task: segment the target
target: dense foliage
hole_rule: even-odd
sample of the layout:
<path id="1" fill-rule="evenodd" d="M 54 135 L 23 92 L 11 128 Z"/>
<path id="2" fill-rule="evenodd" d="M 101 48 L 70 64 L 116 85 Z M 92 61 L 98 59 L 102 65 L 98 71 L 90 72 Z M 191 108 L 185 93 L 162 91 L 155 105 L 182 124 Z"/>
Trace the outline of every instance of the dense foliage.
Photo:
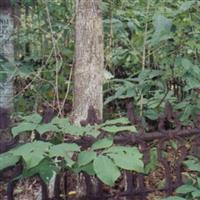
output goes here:
<path id="1" fill-rule="evenodd" d="M 42 122 L 42 118 L 39 114 L 35 114 L 24 117 L 21 123 L 12 129 L 12 133 L 14 137 L 24 132 L 30 132 L 35 131 L 41 135 L 48 132 L 54 134 L 50 142 L 40 141 L 36 141 L 27 143 L 19 146 L 5 153 L 0 155 L 0 170 L 4 169 L 17 163 L 22 157 L 24 164 L 24 176 L 30 176 L 39 173 L 45 182 L 48 182 L 53 175 L 54 171 L 59 171 L 62 169 L 68 168 L 76 172 L 84 171 L 92 175 L 96 175 L 105 183 L 112 186 L 116 180 L 120 176 L 120 172 L 119 168 L 129 170 L 133 170 L 139 172 L 144 172 L 144 165 L 142 159 L 142 155 L 136 147 L 113 146 L 113 135 L 121 131 L 125 131 L 136 132 L 135 126 L 131 125 L 127 118 L 120 118 L 112 120 L 109 120 L 102 124 L 94 126 L 79 127 L 71 124 L 66 119 L 55 117 L 50 123 L 44 124 Z M 111 134 L 110 136 L 98 140 L 82 152 L 81 147 L 74 143 L 64 143 L 64 136 L 70 136 L 77 137 L 90 135 L 96 137 L 102 132 L 99 131 L 104 131 Z M 71 159 L 75 153 L 79 153 L 76 162 Z M 44 170 L 46 165 L 49 165 L 48 170 Z M 121 126 L 116 126 L 116 124 L 121 124 Z"/>
<path id="2" fill-rule="evenodd" d="M 176 104 L 176 108 L 183 113 L 180 116 L 182 121 L 189 123 L 190 116 L 193 116 L 198 107 L 199 69 L 199 12 L 198 14 L 199 5 L 198 1 L 146 1 L 124 1 L 117 0 L 113 1 L 104 1 L 102 7 L 104 19 L 105 41 L 105 57 L 106 61 L 105 78 L 105 108 L 110 107 L 118 108 L 118 112 L 123 113 L 123 106 L 119 107 L 125 98 L 133 101 L 139 113 L 151 119 L 156 119 L 166 100 Z M 75 18 L 74 7 L 74 1 L 64 1 L 58 0 L 50 2 L 44 1 L 33 2 L 24 0 L 24 4 L 21 5 L 21 14 L 18 27 L 14 36 L 16 40 L 16 56 L 18 61 L 11 67 L 4 67 L 2 68 L 8 70 L 0 76 L 2 81 L 5 74 L 15 72 L 17 93 L 15 99 L 17 112 L 29 112 L 32 110 L 36 110 L 40 107 L 41 103 L 50 104 L 58 108 L 64 106 L 66 100 L 72 101 L 72 73 L 74 60 L 73 56 L 74 52 L 74 22 Z M 55 96 L 58 91 L 60 102 L 55 102 Z"/>

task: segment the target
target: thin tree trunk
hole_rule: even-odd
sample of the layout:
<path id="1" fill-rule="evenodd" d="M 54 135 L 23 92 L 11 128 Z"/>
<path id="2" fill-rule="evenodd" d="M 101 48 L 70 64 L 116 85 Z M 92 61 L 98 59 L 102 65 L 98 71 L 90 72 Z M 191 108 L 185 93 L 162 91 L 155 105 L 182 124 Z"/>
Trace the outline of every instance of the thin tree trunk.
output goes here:
<path id="1" fill-rule="evenodd" d="M 101 4 L 101 0 L 76 0 L 76 26 L 75 24 L 76 32 L 75 58 L 74 81 L 74 86 L 73 119 L 74 123 L 80 123 L 80 121 L 86 119 L 88 110 L 91 105 L 98 111 L 98 117 L 102 118 L 103 103 L 102 80 L 103 76 L 104 56 L 103 33 L 102 17 L 100 8 Z"/>
<path id="2" fill-rule="evenodd" d="M 14 19 L 12 15 L 12 8 L 8 6 L 4 7 L 0 7 L 0 55 L 6 59 L 11 63 L 15 62 L 14 61 L 14 47 L 12 39 L 12 36 L 14 28 Z M 5 81 L 4 82 L 0 82 L 0 106 L 1 108 L 10 109 L 13 107 L 13 101 L 12 103 L 13 93 L 13 79 L 12 74 L 7 74 L 7 77 Z"/>
<path id="3" fill-rule="evenodd" d="M 0 53 L 1 59 L 6 60 L 12 65 L 14 61 L 14 47 L 12 39 L 12 35 L 14 30 L 14 18 L 12 15 L 12 8 L 10 3 L 8 0 L 6 1 L 2 0 L 1 2 L 0 0 Z M 9 112 L 11 112 L 13 108 L 13 100 L 12 102 L 13 96 L 13 75 L 11 74 L 6 74 L 5 79 L 1 80 L 0 81 L 0 132 L 0 136 L 1 142 L 7 140 L 11 137 L 9 137 L 8 131 L 2 130 L 1 127 L 3 127 L 8 128 L 3 119 L 4 119 L 4 113 Z M 1 69 L 1 73 L 5 71 L 7 69 L 3 69 L 3 71 Z"/>

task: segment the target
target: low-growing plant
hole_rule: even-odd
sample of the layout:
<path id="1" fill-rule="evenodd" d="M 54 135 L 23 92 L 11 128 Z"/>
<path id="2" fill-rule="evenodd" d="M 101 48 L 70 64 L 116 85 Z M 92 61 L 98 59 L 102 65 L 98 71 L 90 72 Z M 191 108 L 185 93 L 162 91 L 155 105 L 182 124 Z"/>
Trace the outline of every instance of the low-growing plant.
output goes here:
<path id="1" fill-rule="evenodd" d="M 118 133 L 124 131 L 132 132 L 133 134 L 137 134 L 135 126 L 131 125 L 128 119 L 124 117 L 107 121 L 99 125 L 81 127 L 71 124 L 68 119 L 55 117 L 50 123 L 46 124 L 42 123 L 42 117 L 36 113 L 28 116 L 22 117 L 22 121 L 12 128 L 12 135 L 15 137 L 23 133 L 31 133 L 33 134 L 37 132 L 41 137 L 45 134 L 50 135 L 49 140 L 43 141 L 34 139 L 32 142 L 21 144 L 5 153 L 0 155 L 0 170 L 1 170 L 14 165 L 20 161 L 24 166 L 22 177 L 32 176 L 36 174 L 39 174 L 43 180 L 47 183 L 55 173 L 59 173 L 60 169 L 65 169 L 70 170 L 76 173 L 83 171 L 91 175 L 95 175 L 104 183 L 112 186 L 121 174 L 121 170 L 129 170 L 144 173 L 144 164 L 142 160 L 143 156 L 137 147 L 123 146 L 115 145 L 113 141 L 113 136 Z M 95 142 L 91 146 L 83 150 L 78 144 L 64 141 L 64 138 L 68 136 L 75 138 L 87 135 L 93 137 Z M 107 136 L 101 139 L 97 139 L 102 131 L 106 132 Z M 77 159 L 73 159 L 76 154 Z"/>
<path id="2" fill-rule="evenodd" d="M 200 197 L 200 162 L 198 158 L 197 157 L 189 156 L 188 155 L 188 159 L 182 163 L 187 167 L 187 172 L 186 170 L 185 174 L 187 177 L 186 183 L 182 185 L 176 189 L 176 196 L 172 196 L 164 199 L 162 200 L 198 200 Z"/>

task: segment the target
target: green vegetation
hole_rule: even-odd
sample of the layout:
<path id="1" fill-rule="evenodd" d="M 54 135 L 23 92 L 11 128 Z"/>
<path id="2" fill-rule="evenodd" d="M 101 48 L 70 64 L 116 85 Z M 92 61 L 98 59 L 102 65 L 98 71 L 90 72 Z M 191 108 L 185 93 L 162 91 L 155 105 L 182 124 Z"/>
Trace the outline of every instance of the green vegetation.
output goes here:
<path id="1" fill-rule="evenodd" d="M 76 173 L 85 172 L 91 175 L 95 175 L 105 184 L 113 186 L 124 170 L 128 170 L 147 174 L 155 170 L 158 164 L 156 148 L 151 149 L 149 162 L 144 164 L 143 155 L 136 146 L 128 146 L 116 145 L 113 139 L 116 134 L 123 132 L 137 134 L 139 129 L 136 125 L 132 125 L 126 117 L 126 103 L 130 102 L 134 103 L 136 116 L 140 116 L 146 132 L 151 128 L 145 126 L 149 120 L 155 122 L 164 110 L 165 102 L 170 102 L 178 113 L 178 117 L 184 125 L 191 125 L 200 109 L 200 5 L 199 0 L 103 0 L 101 9 L 103 14 L 105 62 L 104 77 L 104 122 L 92 125 L 80 126 L 71 123 L 69 111 L 73 103 L 73 72 L 75 61 L 75 0 L 40 0 L 36 1 L 28 0 L 22 0 L 19 8 L 20 14 L 17 19 L 17 25 L 13 37 L 15 45 L 15 62 L 11 62 L 0 56 L 0 83 L 4 82 L 10 76 L 14 77 L 15 94 L 13 98 L 14 104 L 13 118 L 17 121 L 12 125 L 12 136 L 29 137 L 29 142 L 20 143 L 14 148 L 5 153 L 0 154 L 0 171 L 14 165 L 20 161 L 24 165 L 23 174 L 17 178 L 29 177 L 38 173 L 47 184 L 54 174 L 66 169 Z M 200 198 L 200 164 L 198 158 L 190 156 L 183 164 L 186 169 L 187 180 L 185 184 L 176 189 L 177 196 L 165 198 L 165 200 L 187 200 Z M 93 136 L 95 141 L 87 148 L 82 150 L 80 144 L 65 142 L 66 137 L 78 139 L 84 136 Z M 41 113 L 45 111 L 45 107 L 52 108 L 57 115 L 49 123 L 44 123 Z M 49 139 L 45 141 L 37 140 L 37 133 L 41 138 L 47 135 Z M 106 136 L 99 139 L 100 132 L 105 132 Z"/>

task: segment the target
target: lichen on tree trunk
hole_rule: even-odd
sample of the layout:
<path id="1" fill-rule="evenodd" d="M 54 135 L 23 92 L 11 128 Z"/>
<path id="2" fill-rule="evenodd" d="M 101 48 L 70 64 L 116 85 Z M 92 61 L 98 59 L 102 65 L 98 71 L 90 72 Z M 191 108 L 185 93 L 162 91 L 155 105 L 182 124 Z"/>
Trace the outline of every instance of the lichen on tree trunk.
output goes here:
<path id="1" fill-rule="evenodd" d="M 90 0 L 92 1 L 84 0 L 76 0 L 76 23 L 75 27 L 76 31 L 76 35 L 75 42 L 76 40 L 75 51 L 75 58 L 74 81 L 74 91 L 73 114 L 73 121 L 76 123 L 86 119 L 88 110 L 91 105 L 97 110 L 98 117 L 102 119 L 103 101 L 103 94 L 102 90 L 103 76 L 104 56 L 103 27 L 102 23 L 101 6 L 101 0 Z"/>

